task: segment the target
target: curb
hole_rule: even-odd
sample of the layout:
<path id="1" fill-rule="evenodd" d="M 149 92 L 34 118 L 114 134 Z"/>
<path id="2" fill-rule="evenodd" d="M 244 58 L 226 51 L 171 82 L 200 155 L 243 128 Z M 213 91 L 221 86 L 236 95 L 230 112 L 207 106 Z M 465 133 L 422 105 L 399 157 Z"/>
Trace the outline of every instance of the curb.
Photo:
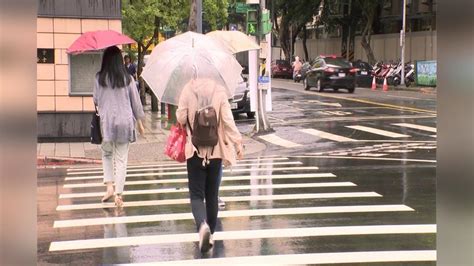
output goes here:
<path id="1" fill-rule="evenodd" d="M 58 157 L 50 156 L 52 157 L 44 156 L 37 156 L 37 166 L 63 165 L 82 164 L 100 164 L 103 162 L 100 160 L 84 158 L 64 157 Z"/>

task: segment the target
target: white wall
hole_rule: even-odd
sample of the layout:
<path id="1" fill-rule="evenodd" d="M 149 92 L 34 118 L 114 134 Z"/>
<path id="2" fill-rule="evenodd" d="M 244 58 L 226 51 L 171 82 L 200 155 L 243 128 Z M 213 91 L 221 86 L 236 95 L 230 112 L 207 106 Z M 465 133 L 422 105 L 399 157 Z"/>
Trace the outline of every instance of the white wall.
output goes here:
<path id="1" fill-rule="evenodd" d="M 406 56 L 405 61 L 424 60 L 437 60 L 437 36 L 436 31 L 426 31 L 424 32 L 410 32 L 406 33 L 406 49 L 405 54 Z M 371 44 L 376 60 L 379 61 L 399 60 L 400 56 L 400 34 L 384 34 L 382 35 L 373 35 L 371 39 Z M 307 40 L 308 53 L 310 58 L 314 58 L 321 54 L 335 54 L 340 55 L 341 51 L 341 38 L 331 38 L 329 39 L 313 39 Z M 367 60 L 365 52 L 360 43 L 362 38 L 359 36 L 355 38 L 355 59 Z M 302 57 L 304 56 L 302 41 L 300 40 L 295 43 L 295 55 Z M 276 57 L 279 53 L 275 53 Z"/>

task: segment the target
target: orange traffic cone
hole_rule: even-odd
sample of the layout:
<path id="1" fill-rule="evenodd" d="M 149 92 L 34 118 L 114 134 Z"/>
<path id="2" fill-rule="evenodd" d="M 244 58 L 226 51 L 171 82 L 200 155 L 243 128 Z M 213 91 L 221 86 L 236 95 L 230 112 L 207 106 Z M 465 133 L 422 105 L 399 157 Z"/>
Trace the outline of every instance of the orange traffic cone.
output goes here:
<path id="1" fill-rule="evenodd" d="M 384 77 L 383 90 L 384 91 L 388 91 L 387 79 L 385 78 Z"/>
<path id="2" fill-rule="evenodd" d="M 376 79 L 374 75 L 371 88 L 374 92 L 376 89 Z"/>

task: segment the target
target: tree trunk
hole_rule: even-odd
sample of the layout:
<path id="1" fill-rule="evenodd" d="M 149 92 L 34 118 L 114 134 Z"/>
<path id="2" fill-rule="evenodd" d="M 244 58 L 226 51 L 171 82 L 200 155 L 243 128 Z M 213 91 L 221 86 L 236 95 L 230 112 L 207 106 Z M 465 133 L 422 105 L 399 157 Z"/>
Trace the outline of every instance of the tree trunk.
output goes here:
<path id="1" fill-rule="evenodd" d="M 304 26 L 303 31 L 303 38 L 302 42 L 303 46 L 304 54 L 305 61 L 308 61 L 309 60 L 309 56 L 307 46 L 307 30 L 306 26 Z"/>
<path id="2" fill-rule="evenodd" d="M 291 55 L 289 38 L 289 36 L 290 38 L 288 21 L 284 16 L 281 21 L 281 24 L 279 28 L 279 36 L 281 49 L 283 50 L 284 54 L 286 59 L 289 60 L 291 59 Z"/>
<path id="3" fill-rule="evenodd" d="M 192 31 L 196 32 L 197 30 L 197 20 L 196 22 L 197 9 L 196 0 L 189 0 L 191 1 L 190 10 L 190 14 L 188 26 L 188 31 Z"/>
<path id="4" fill-rule="evenodd" d="M 142 77 L 141 79 L 141 74 L 143 70 L 143 64 L 145 52 L 144 48 L 145 48 L 143 44 L 141 43 L 137 43 L 138 45 L 138 58 L 137 75 L 139 83 L 139 87 L 140 99 L 143 106 L 147 105 L 146 104 L 146 95 L 144 83 Z"/>
<path id="5" fill-rule="evenodd" d="M 376 62 L 374 54 L 372 49 L 370 45 L 370 40 L 372 27 L 371 26 L 373 21 L 369 18 L 367 22 L 367 24 L 362 33 L 361 39 L 361 43 L 362 47 L 363 47 L 368 59 L 368 63 L 372 65 L 374 65 Z"/>

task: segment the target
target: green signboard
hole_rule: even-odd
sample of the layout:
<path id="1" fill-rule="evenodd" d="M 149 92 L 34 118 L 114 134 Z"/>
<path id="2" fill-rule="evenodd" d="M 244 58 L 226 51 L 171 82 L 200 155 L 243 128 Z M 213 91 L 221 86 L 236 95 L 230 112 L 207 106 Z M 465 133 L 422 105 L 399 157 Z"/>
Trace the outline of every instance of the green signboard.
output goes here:
<path id="1" fill-rule="evenodd" d="M 435 60 L 431 60 L 429 61 L 416 61 L 416 66 L 415 64 L 416 72 L 416 84 L 420 86 L 436 86 L 437 80 L 437 61 Z"/>
<path id="2" fill-rule="evenodd" d="M 247 13 L 247 9 L 248 10 L 250 6 L 244 3 L 242 3 L 238 2 L 238 4 L 237 2 L 235 6 L 236 8 L 236 13 Z"/>

